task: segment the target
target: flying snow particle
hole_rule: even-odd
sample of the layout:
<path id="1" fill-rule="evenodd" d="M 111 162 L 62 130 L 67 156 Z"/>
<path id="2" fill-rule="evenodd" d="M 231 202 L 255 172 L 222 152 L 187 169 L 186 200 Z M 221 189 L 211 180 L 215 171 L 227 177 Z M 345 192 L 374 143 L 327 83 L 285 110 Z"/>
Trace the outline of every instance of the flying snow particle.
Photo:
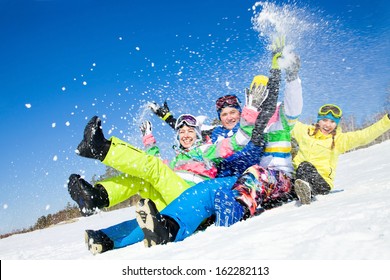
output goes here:
<path id="1" fill-rule="evenodd" d="M 122 40 L 123 40 L 123 37 L 120 37 L 117 39 Z"/>
<path id="2" fill-rule="evenodd" d="M 88 84 L 87 83 L 86 81 L 82 81 L 84 82 L 82 83 L 84 86 Z"/>
<path id="3" fill-rule="evenodd" d="M 58 160 L 58 156 L 56 154 L 53 158 L 53 161 L 57 161 Z"/>
<path id="4" fill-rule="evenodd" d="M 8 205 L 6 204 L 5 205 L 4 203 L 3 208 L 5 211 L 8 207 Z"/>
<path id="5" fill-rule="evenodd" d="M 51 127 L 52 125 L 52 128 L 54 128 L 56 127 L 56 123 L 52 123 Z"/>
<path id="6" fill-rule="evenodd" d="M 65 124 L 66 126 L 70 126 L 70 122 L 68 120 Z"/>
<path id="7" fill-rule="evenodd" d="M 45 210 L 49 210 L 50 209 L 50 205 L 46 205 Z"/>
<path id="8" fill-rule="evenodd" d="M 66 89 L 66 87 L 64 86 L 60 89 L 63 91 L 67 90 Z"/>
<path id="9" fill-rule="evenodd" d="M 140 48 L 138 47 L 134 48 L 138 51 L 140 51 Z"/>
<path id="10" fill-rule="evenodd" d="M 29 109 L 30 109 L 32 105 L 28 103 L 24 105 L 26 106 L 25 107 Z"/>

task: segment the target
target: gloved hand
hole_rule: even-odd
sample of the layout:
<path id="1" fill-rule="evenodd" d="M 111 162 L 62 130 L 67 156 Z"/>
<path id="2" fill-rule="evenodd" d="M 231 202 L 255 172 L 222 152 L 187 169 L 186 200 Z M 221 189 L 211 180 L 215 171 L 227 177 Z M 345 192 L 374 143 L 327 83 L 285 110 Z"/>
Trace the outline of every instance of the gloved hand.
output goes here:
<path id="1" fill-rule="evenodd" d="M 171 114 L 169 110 L 169 108 L 166 101 L 165 101 L 163 106 L 161 108 L 157 103 L 153 102 L 149 103 L 148 106 L 153 112 L 154 113 L 159 117 L 165 121 Z"/>
<path id="2" fill-rule="evenodd" d="M 282 52 L 285 45 L 285 37 L 283 34 L 282 36 L 275 38 L 275 40 L 273 42 L 271 47 L 272 51 L 272 64 L 271 68 L 274 69 L 280 69 L 278 62 L 278 59 L 282 56 Z"/>
<path id="3" fill-rule="evenodd" d="M 246 105 L 253 106 L 257 108 L 258 109 L 260 109 L 261 104 L 264 102 L 268 95 L 269 91 L 267 88 L 268 78 L 268 77 L 262 75 L 258 75 L 254 77 L 254 78 L 249 89 L 247 88 L 245 93 Z"/>
<path id="4" fill-rule="evenodd" d="M 150 121 L 146 120 L 147 121 L 143 121 L 140 127 L 141 132 L 143 136 L 151 135 L 152 133 L 152 125 Z"/>
<path id="5" fill-rule="evenodd" d="M 298 78 L 298 74 L 300 67 L 300 60 L 299 56 L 294 53 L 292 54 L 293 58 L 293 59 L 291 63 L 286 69 L 286 80 L 289 82 L 294 80 Z"/>

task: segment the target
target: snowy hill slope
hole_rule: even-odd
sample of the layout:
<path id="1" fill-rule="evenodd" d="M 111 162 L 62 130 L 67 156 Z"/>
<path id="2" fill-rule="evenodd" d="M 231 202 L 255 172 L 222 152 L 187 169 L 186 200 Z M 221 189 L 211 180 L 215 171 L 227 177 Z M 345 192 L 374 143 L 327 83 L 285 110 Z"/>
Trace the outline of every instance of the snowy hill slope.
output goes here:
<path id="1" fill-rule="evenodd" d="M 338 168 L 335 189 L 343 191 L 324 196 L 319 196 L 316 202 L 300 207 L 294 202 L 266 212 L 255 218 L 236 224 L 229 228 L 219 228 L 212 226 L 204 232 L 200 232 L 181 242 L 145 249 L 142 243 L 94 256 L 86 249 L 83 238 L 85 229 L 97 229 L 106 227 L 134 217 L 134 208 L 129 208 L 78 219 L 76 221 L 29 233 L 16 235 L 0 240 L 0 259 L 5 260 L 66 260 L 87 259 L 100 260 L 104 259 L 125 260 L 134 259 L 179 260 L 220 259 L 231 260 L 236 259 L 297 260 L 390 260 L 390 140 L 363 150 L 356 151 L 341 156 Z"/>

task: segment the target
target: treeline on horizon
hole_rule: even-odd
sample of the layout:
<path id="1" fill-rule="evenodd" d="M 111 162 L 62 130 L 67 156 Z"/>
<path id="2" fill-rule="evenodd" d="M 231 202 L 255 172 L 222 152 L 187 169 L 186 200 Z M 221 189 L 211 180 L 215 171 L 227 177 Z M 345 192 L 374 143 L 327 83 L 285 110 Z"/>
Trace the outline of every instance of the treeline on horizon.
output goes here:
<path id="1" fill-rule="evenodd" d="M 61 210 L 56 213 L 40 217 L 34 225 L 27 228 L 12 231 L 12 232 L 0 235 L 0 239 L 8 237 L 15 234 L 24 233 L 46 228 L 62 223 L 71 222 L 80 217 L 85 216 L 79 210 L 78 205 L 68 203 L 63 210 Z M 385 110 L 380 113 L 377 113 L 370 118 L 370 120 L 360 125 L 357 124 L 355 117 L 343 118 L 340 124 L 343 132 L 354 131 L 367 127 L 380 119 L 388 112 Z M 99 176 L 95 174 L 90 181 L 93 184 L 98 181 L 118 175 L 118 171 L 107 166 L 105 173 Z M 112 207 L 101 210 L 99 211 L 111 211 L 134 205 L 139 198 L 140 197 L 136 195 L 121 203 Z M 368 145 L 357 148 L 356 150 L 366 148 L 372 145 L 380 143 L 390 139 L 390 129 Z M 309 123 L 304 121 L 303 121 L 305 123 Z"/>

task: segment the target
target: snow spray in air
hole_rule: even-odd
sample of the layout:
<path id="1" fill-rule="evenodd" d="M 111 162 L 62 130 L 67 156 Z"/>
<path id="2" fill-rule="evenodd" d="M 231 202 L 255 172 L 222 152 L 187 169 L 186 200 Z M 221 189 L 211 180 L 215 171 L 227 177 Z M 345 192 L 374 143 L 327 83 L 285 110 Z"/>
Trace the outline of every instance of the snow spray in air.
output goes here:
<path id="1" fill-rule="evenodd" d="M 277 38 L 281 36 L 286 36 L 286 45 L 283 51 L 283 56 L 279 63 L 282 69 L 288 67 L 291 61 L 294 50 L 299 47 L 304 36 L 306 34 L 315 29 L 315 25 L 310 17 L 310 15 L 307 11 L 296 6 L 286 4 L 282 6 L 277 6 L 276 4 L 268 2 L 257 2 L 252 6 L 253 13 L 252 22 L 254 30 L 259 33 L 259 37 L 267 42 L 268 48 L 270 51 L 272 42 Z"/>

